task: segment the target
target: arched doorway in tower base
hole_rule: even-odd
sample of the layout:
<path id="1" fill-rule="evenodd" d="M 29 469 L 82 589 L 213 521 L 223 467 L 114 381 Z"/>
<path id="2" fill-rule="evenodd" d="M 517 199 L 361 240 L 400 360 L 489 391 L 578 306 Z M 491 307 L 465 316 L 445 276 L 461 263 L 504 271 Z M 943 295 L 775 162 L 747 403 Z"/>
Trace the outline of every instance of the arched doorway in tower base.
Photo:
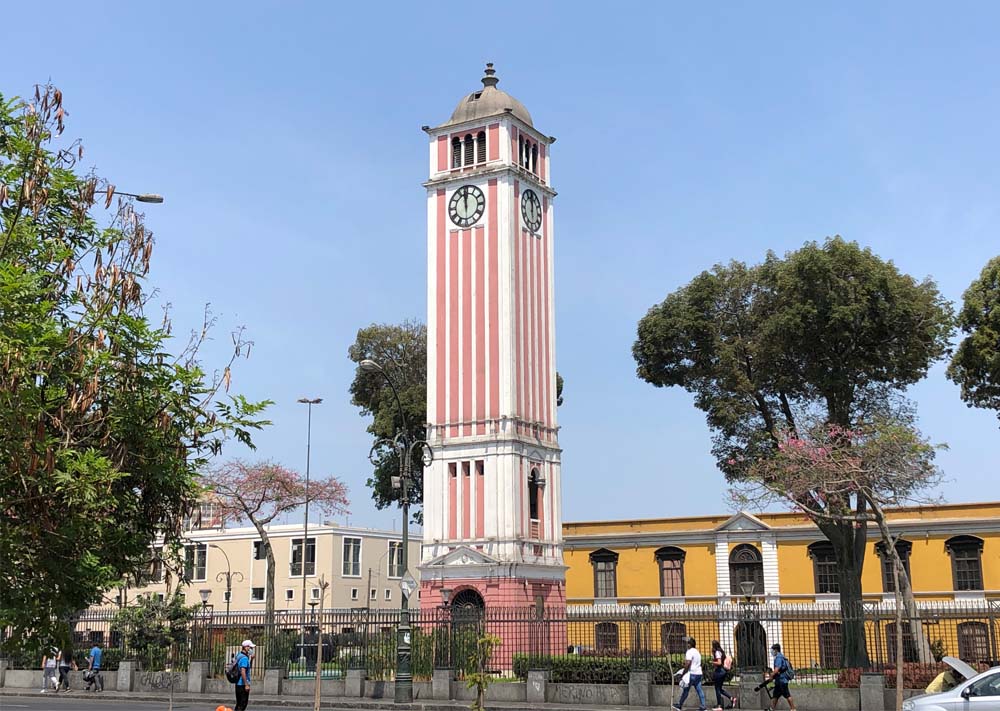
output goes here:
<path id="1" fill-rule="evenodd" d="M 735 648 L 736 652 L 735 663 L 738 669 L 765 669 L 768 665 L 767 642 L 767 635 L 763 626 L 758 621 L 751 620 L 738 622 L 734 630 Z"/>

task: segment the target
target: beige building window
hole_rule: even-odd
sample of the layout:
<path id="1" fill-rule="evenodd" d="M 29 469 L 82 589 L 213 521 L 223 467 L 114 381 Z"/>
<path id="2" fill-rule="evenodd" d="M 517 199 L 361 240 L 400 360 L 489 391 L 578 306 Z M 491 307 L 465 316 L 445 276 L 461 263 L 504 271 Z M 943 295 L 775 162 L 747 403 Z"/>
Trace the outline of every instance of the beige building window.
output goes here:
<path id="1" fill-rule="evenodd" d="M 359 598 L 359 592 L 358 588 L 351 588 L 351 600 L 357 601 Z"/>
<path id="2" fill-rule="evenodd" d="M 185 576 L 188 581 L 202 581 L 206 580 L 207 569 L 207 545 L 202 543 L 185 546 Z"/>
<path id="3" fill-rule="evenodd" d="M 402 543 L 399 541 L 388 541 L 388 577 L 393 578 L 401 578 L 403 574 L 402 563 Z"/>
<path id="4" fill-rule="evenodd" d="M 290 577 L 298 577 L 303 575 L 302 559 L 303 553 L 302 548 L 303 542 L 303 538 L 295 538 L 291 540 Z M 305 576 L 315 575 L 316 545 L 316 539 L 310 537 L 307 542 L 305 554 Z"/>
<path id="5" fill-rule="evenodd" d="M 250 602 L 263 602 L 265 598 L 265 587 L 252 587 L 251 589 Z"/>
<path id="6" fill-rule="evenodd" d="M 343 576 L 352 577 L 360 577 L 361 573 L 361 538 L 344 537 L 343 542 L 343 561 L 342 572 Z"/>

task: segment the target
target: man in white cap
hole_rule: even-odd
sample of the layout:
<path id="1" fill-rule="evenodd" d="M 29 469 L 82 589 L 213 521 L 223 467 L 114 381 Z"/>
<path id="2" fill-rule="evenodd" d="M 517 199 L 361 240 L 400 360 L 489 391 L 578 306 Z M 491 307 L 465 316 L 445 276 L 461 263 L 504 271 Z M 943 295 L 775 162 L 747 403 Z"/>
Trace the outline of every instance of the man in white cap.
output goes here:
<path id="1" fill-rule="evenodd" d="M 245 711 L 248 705 L 250 688 L 251 657 L 254 653 L 255 645 L 251 640 L 247 639 L 242 642 L 241 647 L 241 652 L 237 655 L 236 662 L 240 673 L 240 677 L 236 684 L 235 694 L 236 696 L 236 703 L 234 711 Z"/>

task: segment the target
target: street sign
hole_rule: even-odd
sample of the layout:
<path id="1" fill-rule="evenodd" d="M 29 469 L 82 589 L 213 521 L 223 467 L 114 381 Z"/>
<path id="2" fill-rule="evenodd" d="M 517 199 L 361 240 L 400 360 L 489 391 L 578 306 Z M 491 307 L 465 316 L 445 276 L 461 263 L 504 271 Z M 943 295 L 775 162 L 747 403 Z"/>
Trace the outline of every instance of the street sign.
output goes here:
<path id="1" fill-rule="evenodd" d="M 402 594 L 408 599 L 412 596 L 417 587 L 417 582 L 407 569 L 399 583 Z"/>

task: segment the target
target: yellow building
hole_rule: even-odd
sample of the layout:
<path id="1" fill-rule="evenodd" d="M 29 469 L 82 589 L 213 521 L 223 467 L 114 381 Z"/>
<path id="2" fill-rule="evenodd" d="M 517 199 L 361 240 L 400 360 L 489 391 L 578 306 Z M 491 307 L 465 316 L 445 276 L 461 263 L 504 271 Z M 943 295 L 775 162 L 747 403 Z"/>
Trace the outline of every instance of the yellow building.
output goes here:
<path id="1" fill-rule="evenodd" d="M 817 528 L 800 513 L 740 514 L 622 521 L 564 523 L 567 603 L 579 614 L 605 615 L 608 619 L 592 627 L 587 644 L 604 651 L 651 644 L 665 652 L 683 652 L 685 635 L 696 637 L 704 648 L 716 638 L 741 661 L 755 667 L 766 661 L 769 644 L 777 641 L 802 666 L 833 671 L 840 666 L 842 641 L 849 618 L 839 611 L 837 567 L 831 546 Z M 919 607 L 925 611 L 920 622 L 926 642 L 938 644 L 942 652 L 973 662 L 996 662 L 1000 646 L 1000 502 L 903 508 L 888 512 L 890 533 L 899 537 L 897 549 L 909 573 Z M 893 662 L 896 653 L 893 578 L 874 526 L 869 533 L 862 578 L 865 609 L 851 615 L 862 628 L 872 661 Z M 920 655 L 908 624 L 902 628 L 905 661 L 916 661 Z M 635 606 L 648 611 L 645 626 L 636 627 Z M 638 629 L 647 629 L 648 641 L 636 638 Z"/>
<path id="2" fill-rule="evenodd" d="M 754 515 L 742 512 L 730 515 L 595 522 L 567 522 L 564 527 L 567 599 L 570 604 L 626 604 L 639 602 L 657 604 L 716 604 L 742 596 L 740 582 L 753 582 L 753 593 L 768 602 L 805 603 L 835 601 L 838 597 L 836 564 L 830 544 L 804 515 L 789 512 Z M 897 548 L 908 570 L 917 600 L 958 601 L 1000 597 L 1000 502 L 905 508 L 888 511 L 890 532 L 901 539 Z M 892 598 L 892 578 L 874 526 L 869 533 L 862 583 L 865 599 Z"/>

